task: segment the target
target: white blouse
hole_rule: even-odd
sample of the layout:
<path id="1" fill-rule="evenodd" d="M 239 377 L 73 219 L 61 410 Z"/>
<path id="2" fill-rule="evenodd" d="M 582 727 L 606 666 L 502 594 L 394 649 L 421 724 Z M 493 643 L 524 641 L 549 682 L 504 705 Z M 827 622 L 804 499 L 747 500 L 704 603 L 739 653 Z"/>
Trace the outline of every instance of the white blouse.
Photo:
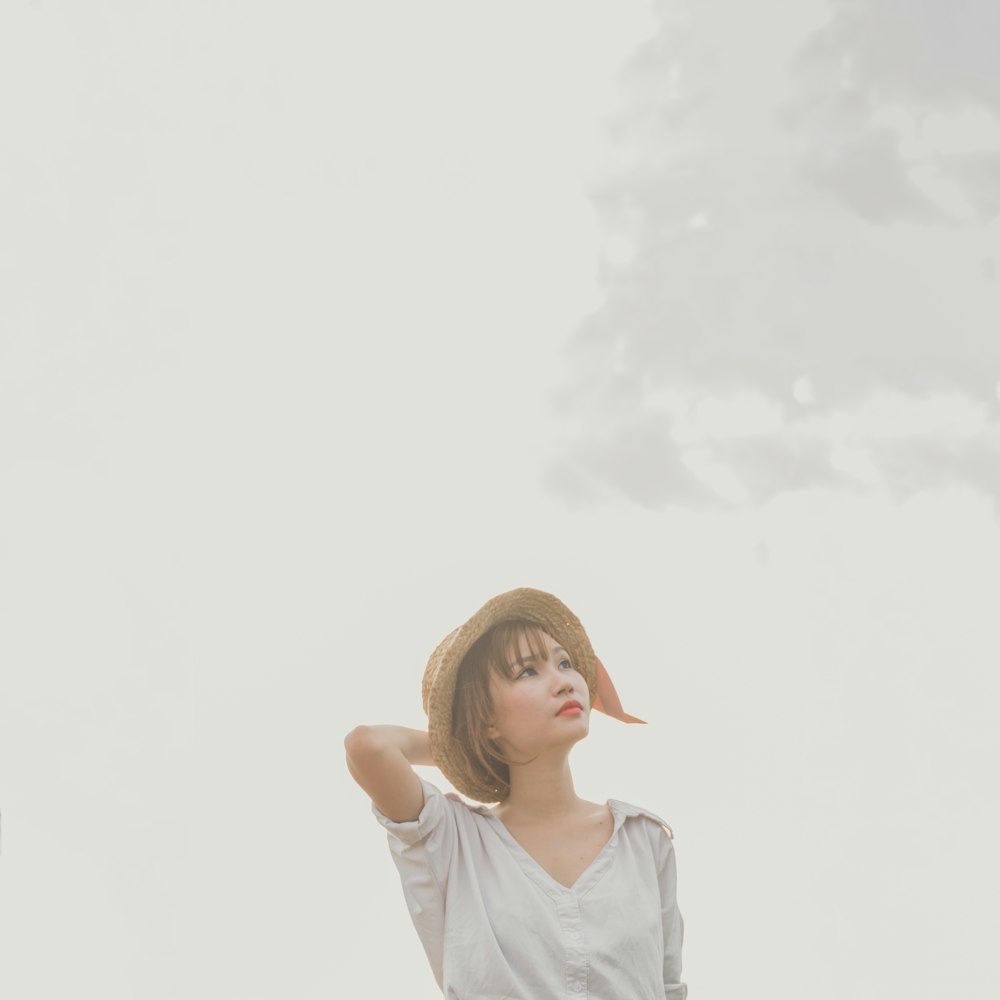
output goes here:
<path id="1" fill-rule="evenodd" d="M 372 806 L 376 818 L 387 829 L 390 848 L 401 878 L 407 906 L 438 983 L 447 1000 L 547 1000 L 561 996 L 573 1000 L 685 1000 L 688 991 L 680 976 L 684 924 L 676 900 L 676 865 L 671 830 L 656 814 L 618 800 L 607 800 L 615 821 L 611 839 L 570 889 L 553 879 L 521 846 L 488 807 L 470 805 L 453 793 L 445 794 L 422 778 L 425 802 L 417 820 L 396 824 Z"/>

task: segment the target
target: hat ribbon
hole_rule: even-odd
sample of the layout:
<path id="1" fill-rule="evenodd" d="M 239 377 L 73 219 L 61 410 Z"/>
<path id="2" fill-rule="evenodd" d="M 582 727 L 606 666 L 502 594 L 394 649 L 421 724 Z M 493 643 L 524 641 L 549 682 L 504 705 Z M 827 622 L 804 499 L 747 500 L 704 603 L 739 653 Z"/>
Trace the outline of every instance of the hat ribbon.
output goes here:
<path id="1" fill-rule="evenodd" d="M 616 690 L 601 660 L 595 657 L 597 665 L 597 678 L 596 693 L 593 701 L 592 708 L 626 723 L 633 723 L 646 724 L 644 720 L 640 719 L 625 712 Z"/>

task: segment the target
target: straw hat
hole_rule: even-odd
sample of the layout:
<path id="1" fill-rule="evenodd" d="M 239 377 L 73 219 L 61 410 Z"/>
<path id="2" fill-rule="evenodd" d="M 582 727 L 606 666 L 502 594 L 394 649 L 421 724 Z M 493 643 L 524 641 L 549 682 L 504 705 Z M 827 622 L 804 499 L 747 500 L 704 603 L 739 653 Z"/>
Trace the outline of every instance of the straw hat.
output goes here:
<path id="1" fill-rule="evenodd" d="M 505 621 L 525 620 L 538 624 L 566 649 L 574 666 L 586 680 L 592 707 L 628 722 L 642 722 L 625 713 L 579 619 L 555 595 L 529 588 L 519 588 L 494 597 L 462 625 L 450 633 L 436 648 L 426 665 L 422 686 L 423 707 L 428 717 L 429 738 L 435 763 L 455 788 L 468 797 L 484 803 L 501 801 L 509 792 L 509 785 L 499 787 L 469 758 L 452 732 L 452 710 L 459 670 L 463 660 L 475 642 L 493 627 Z"/>

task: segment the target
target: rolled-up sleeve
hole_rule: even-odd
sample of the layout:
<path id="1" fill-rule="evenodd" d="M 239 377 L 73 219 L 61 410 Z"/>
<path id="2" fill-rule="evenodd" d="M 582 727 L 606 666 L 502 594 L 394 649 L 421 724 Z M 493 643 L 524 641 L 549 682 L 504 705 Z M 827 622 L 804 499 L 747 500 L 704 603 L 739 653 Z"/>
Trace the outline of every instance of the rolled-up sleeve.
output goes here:
<path id="1" fill-rule="evenodd" d="M 684 923 L 676 899 L 677 879 L 676 858 L 672 839 L 664 833 L 664 847 L 658 868 L 658 874 L 661 902 L 663 941 L 663 981 L 664 997 L 668 1000 L 684 1000 L 687 996 L 687 986 L 682 980 L 682 948 L 684 933 Z"/>
<path id="2" fill-rule="evenodd" d="M 421 811 L 416 820 L 401 822 L 392 821 L 378 810 L 372 802 L 372 814 L 391 836 L 390 843 L 395 839 L 405 846 L 411 846 L 425 839 L 446 821 L 447 809 L 443 794 L 432 784 L 421 777 L 420 781 L 423 789 L 424 801 Z"/>

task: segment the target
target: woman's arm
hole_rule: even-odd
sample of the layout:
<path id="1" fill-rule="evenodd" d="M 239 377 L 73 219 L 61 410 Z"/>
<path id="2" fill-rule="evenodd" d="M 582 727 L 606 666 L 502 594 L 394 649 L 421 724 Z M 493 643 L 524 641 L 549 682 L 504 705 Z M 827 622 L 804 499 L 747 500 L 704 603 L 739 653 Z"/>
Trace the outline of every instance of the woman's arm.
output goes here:
<path id="1" fill-rule="evenodd" d="M 378 811 L 394 822 L 408 822 L 418 818 L 424 803 L 423 787 L 411 764 L 433 764 L 428 734 L 424 731 L 389 725 L 362 726 L 357 727 L 346 736 L 344 742 L 348 769 L 357 782 L 371 798 Z"/>
<path id="2" fill-rule="evenodd" d="M 664 835 L 663 840 L 664 853 L 660 863 L 658 873 L 660 889 L 664 943 L 663 978 L 664 997 L 670 1000 L 684 1000 L 687 996 L 687 986 L 682 980 L 682 947 L 684 935 L 684 922 L 676 901 L 677 877 L 676 858 L 671 838 Z"/>

